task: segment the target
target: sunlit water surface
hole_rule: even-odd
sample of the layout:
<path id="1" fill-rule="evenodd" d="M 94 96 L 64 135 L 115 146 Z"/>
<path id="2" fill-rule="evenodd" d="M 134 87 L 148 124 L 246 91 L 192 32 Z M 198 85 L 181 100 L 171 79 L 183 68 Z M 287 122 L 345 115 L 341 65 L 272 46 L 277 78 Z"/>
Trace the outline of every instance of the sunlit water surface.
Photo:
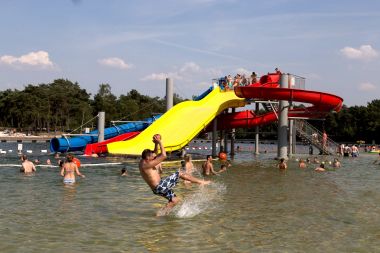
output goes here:
<path id="1" fill-rule="evenodd" d="M 236 156 L 232 167 L 224 174 L 212 177 L 213 184 L 202 189 L 196 185 L 188 187 L 181 183 L 174 190 L 184 200 L 169 216 L 155 217 L 156 212 L 166 203 L 165 199 L 154 195 L 140 177 L 135 161 L 124 161 L 129 171 L 129 177 L 119 177 L 120 165 L 114 165 L 98 167 L 82 167 L 80 171 L 88 177 L 79 180 L 74 186 L 64 186 L 57 167 L 39 167 L 35 176 L 25 176 L 18 172 L 19 168 L 7 164 L 19 164 L 17 156 L 8 154 L 0 156 L 0 192 L 1 196 L 0 213 L 0 252 L 227 252 L 380 252 L 380 165 L 373 165 L 376 155 L 362 155 L 357 159 L 347 158 L 342 160 L 342 168 L 320 173 L 314 172 L 315 164 L 310 164 L 306 170 L 298 169 L 296 161 L 289 161 L 289 169 L 285 172 L 278 171 L 273 152 L 255 156 L 248 152 L 240 152 Z M 107 163 L 121 160 L 101 158 L 80 158 L 83 163 Z M 53 157 L 38 155 L 42 161 Z M 42 147 L 34 144 L 35 154 Z M 169 168 L 165 174 L 175 171 Z M 320 158 L 329 160 L 333 157 Z"/>

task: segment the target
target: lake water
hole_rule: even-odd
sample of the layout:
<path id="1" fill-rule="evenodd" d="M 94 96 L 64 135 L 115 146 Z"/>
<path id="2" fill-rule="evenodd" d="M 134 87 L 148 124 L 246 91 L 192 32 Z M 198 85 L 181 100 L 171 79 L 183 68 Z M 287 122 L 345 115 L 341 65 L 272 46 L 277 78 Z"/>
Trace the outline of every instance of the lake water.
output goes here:
<path id="1" fill-rule="evenodd" d="M 130 172 L 128 177 L 120 177 L 119 172 L 123 165 L 81 167 L 81 172 L 87 175 L 73 186 L 64 186 L 57 167 L 37 167 L 38 171 L 34 176 L 25 176 L 18 172 L 19 168 L 11 165 L 20 163 L 15 153 L 0 156 L 0 192 L 1 196 L 0 213 L 0 252 L 213 252 L 380 252 L 380 165 L 372 164 L 378 155 L 363 154 L 358 158 L 342 158 L 342 168 L 320 173 L 314 173 L 315 163 L 303 170 L 299 169 L 296 161 L 289 161 L 287 172 L 278 171 L 273 152 L 256 156 L 249 152 L 239 152 L 227 172 L 212 178 L 213 184 L 202 189 L 196 185 L 187 188 L 182 182 L 174 190 L 185 201 L 168 216 L 156 218 L 155 213 L 167 202 L 161 197 L 155 196 L 141 178 L 135 160 L 79 157 L 84 164 L 123 162 Z M 35 143 L 27 147 L 33 150 L 32 159 L 37 157 L 42 161 L 52 157 L 38 152 L 47 145 Z M 11 143 L 1 143 L 3 150 L 9 150 Z M 167 168 L 165 174 L 173 172 L 176 168 Z M 319 157 L 331 161 L 333 157 Z"/>

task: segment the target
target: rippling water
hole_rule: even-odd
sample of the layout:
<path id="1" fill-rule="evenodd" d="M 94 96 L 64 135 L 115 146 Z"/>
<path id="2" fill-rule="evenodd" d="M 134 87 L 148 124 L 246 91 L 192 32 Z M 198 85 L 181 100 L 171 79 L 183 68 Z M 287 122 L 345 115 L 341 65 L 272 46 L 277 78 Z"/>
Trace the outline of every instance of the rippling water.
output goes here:
<path id="1" fill-rule="evenodd" d="M 1 191 L 0 220 L 0 252 L 277 252 L 380 252 L 380 206 L 380 165 L 372 165 L 377 155 L 363 155 L 356 159 L 348 158 L 342 161 L 342 168 L 321 173 L 313 172 L 314 164 L 304 170 L 298 169 L 296 161 L 290 161 L 287 172 L 279 172 L 271 152 L 256 157 L 248 152 L 237 153 L 232 167 L 225 173 L 212 178 L 213 185 L 202 188 L 195 185 L 190 187 L 180 184 L 174 190 L 184 200 L 169 216 L 155 217 L 156 212 L 166 203 L 164 199 L 154 195 L 140 177 L 135 161 L 124 161 L 129 170 L 129 177 L 119 177 L 120 165 L 98 167 L 82 167 L 81 172 L 87 175 L 74 186 L 63 186 L 58 168 L 40 167 L 34 176 L 25 176 L 19 173 L 19 168 L 3 164 L 18 164 L 17 155 L 1 155 L 0 160 L 0 187 Z M 116 161 L 103 158 L 81 159 L 82 163 L 105 163 Z M 49 156 L 39 155 L 40 160 L 46 160 Z M 40 146 L 35 144 L 34 149 L 39 150 Z M 174 171 L 168 167 L 167 173 Z M 322 159 L 332 160 L 331 156 Z"/>

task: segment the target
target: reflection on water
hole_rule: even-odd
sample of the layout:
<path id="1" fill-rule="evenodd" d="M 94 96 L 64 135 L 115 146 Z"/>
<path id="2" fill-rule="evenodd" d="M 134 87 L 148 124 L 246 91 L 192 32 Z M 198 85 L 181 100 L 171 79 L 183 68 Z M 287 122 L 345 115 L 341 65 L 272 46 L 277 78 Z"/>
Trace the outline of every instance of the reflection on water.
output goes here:
<path id="1" fill-rule="evenodd" d="M 0 252 L 221 252 L 251 252 L 256 251 L 273 252 L 377 252 L 380 247 L 380 206 L 380 166 L 371 164 L 376 156 L 364 155 L 356 159 L 343 159 L 341 169 L 330 168 L 326 173 L 314 173 L 315 163 L 304 170 L 298 169 L 296 161 L 290 161 L 288 170 L 284 173 L 278 170 L 272 153 L 255 156 L 249 152 L 241 152 L 236 155 L 233 165 L 227 172 L 212 178 L 213 183 L 207 187 L 177 185 L 175 192 L 183 201 L 166 217 L 155 217 L 156 211 L 166 203 L 164 199 L 153 194 L 140 177 L 136 163 L 128 163 L 129 176 L 119 177 L 121 166 L 85 167 L 81 169 L 87 178 L 78 180 L 76 184 L 65 186 L 57 168 L 39 168 L 34 176 L 27 177 L 18 172 L 19 168 L 8 166 L 0 167 L 0 185 L 2 200 L 0 207 Z M 19 164 L 17 158 L 3 158 L 0 164 Z M 98 159 L 82 161 L 89 163 L 99 163 Z"/>

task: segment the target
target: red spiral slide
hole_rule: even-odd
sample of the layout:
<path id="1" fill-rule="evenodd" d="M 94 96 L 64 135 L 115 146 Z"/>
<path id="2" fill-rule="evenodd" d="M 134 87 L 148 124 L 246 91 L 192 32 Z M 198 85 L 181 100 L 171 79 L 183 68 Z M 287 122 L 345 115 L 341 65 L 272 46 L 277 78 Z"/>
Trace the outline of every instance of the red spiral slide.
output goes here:
<path id="1" fill-rule="evenodd" d="M 241 87 L 235 87 L 235 93 L 238 97 L 251 99 L 268 100 L 283 100 L 313 104 L 310 107 L 293 109 L 288 111 L 288 117 L 315 118 L 324 118 L 326 114 L 332 111 L 339 112 L 342 106 L 343 100 L 341 97 L 331 94 L 315 91 L 297 89 L 283 88 L 277 88 L 278 84 L 271 83 L 270 85 L 255 84 L 251 86 Z M 259 125 L 265 125 L 277 120 L 276 112 L 271 112 L 261 115 L 257 115 L 251 111 L 242 111 L 234 113 L 222 115 L 218 116 L 218 129 L 247 128 Z"/>

